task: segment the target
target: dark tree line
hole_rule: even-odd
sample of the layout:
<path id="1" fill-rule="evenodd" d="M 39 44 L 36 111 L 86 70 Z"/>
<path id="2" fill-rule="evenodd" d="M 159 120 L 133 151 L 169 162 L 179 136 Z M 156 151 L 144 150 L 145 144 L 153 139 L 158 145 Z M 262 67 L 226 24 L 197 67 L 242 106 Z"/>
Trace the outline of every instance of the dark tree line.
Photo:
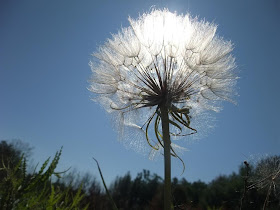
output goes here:
<path id="1" fill-rule="evenodd" d="M 172 190 L 174 209 L 260 209 L 280 209 L 280 156 L 272 156 L 261 159 L 256 165 L 251 165 L 245 161 L 240 167 L 239 171 L 230 175 L 219 176 L 209 183 L 205 183 L 201 181 L 189 182 L 184 178 L 173 178 L 172 183 Z M 50 175 L 44 177 L 48 179 L 45 183 L 47 189 L 44 196 L 46 205 L 53 205 L 51 209 L 58 209 L 56 204 L 49 204 L 51 195 L 56 196 L 58 203 L 68 209 L 80 209 L 84 208 L 91 209 L 112 209 L 112 206 L 103 186 L 89 173 L 79 177 L 76 171 L 62 175 L 62 178 L 51 179 Z M 163 179 L 156 174 L 152 174 L 147 170 L 143 170 L 133 179 L 129 172 L 123 176 L 117 177 L 109 187 L 110 193 L 118 209 L 137 210 L 153 209 L 158 210 L 163 209 Z M 22 158 L 22 152 L 12 144 L 2 141 L 0 144 L 0 155 L 1 159 L 0 166 L 0 203 L 3 203 L 4 196 L 7 191 L 4 186 L 11 186 L 6 183 L 8 175 L 4 168 L 8 166 L 15 169 Z M 21 194 L 17 193 L 17 189 L 13 189 L 13 193 L 18 197 L 14 200 L 11 198 L 10 202 L 18 202 Z M 26 175 L 26 179 L 38 176 L 38 172 L 36 175 Z M 21 179 L 22 173 L 17 173 L 17 179 Z M 49 168 L 45 165 L 45 172 L 41 173 L 42 177 Z M 54 169 L 51 176 L 56 175 Z M 77 202 L 71 208 L 73 202 Z M 46 209 L 44 208 L 33 208 L 36 209 Z M 37 194 L 30 193 L 34 196 Z M 58 162 L 59 158 L 55 160 Z M 26 183 L 32 183 L 31 181 Z"/>

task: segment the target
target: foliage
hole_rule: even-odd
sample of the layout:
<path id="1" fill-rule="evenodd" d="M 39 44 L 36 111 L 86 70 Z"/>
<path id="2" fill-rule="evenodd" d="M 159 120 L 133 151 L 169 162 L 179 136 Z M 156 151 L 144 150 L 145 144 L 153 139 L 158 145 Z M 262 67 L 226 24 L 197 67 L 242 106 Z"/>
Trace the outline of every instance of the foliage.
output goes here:
<path id="1" fill-rule="evenodd" d="M 0 191 L 0 209 L 49 209 L 47 210 L 56 209 L 81 209 L 80 203 L 84 196 L 82 192 L 82 184 L 74 195 L 71 188 L 61 189 L 58 186 L 51 183 L 52 174 L 59 178 L 61 173 L 54 172 L 61 156 L 62 149 L 56 153 L 51 162 L 49 157 L 42 165 L 38 172 L 27 173 L 27 162 L 24 155 L 19 156 L 20 152 L 11 145 L 4 141 L 1 141 L 1 154 L 2 158 L 0 172 L 1 170 Z"/>
<path id="2" fill-rule="evenodd" d="M 227 176 L 222 175 L 207 184 L 201 181 L 197 181 L 192 183 L 183 178 L 180 180 L 173 178 L 172 183 L 172 190 L 174 209 L 216 209 L 265 209 L 279 209 L 280 205 L 279 188 L 279 164 L 280 156 L 272 156 L 262 160 L 255 166 L 244 165 L 241 165 L 238 173 L 233 173 Z M 117 205 L 121 209 L 163 209 L 162 203 L 163 197 L 163 179 L 155 174 L 151 175 L 149 171 L 143 169 L 143 172 L 138 174 L 133 180 L 129 172 L 122 177 L 117 177 L 110 187 L 113 198 Z M 260 168 L 262 168 L 262 178 L 260 178 Z M 247 184 L 244 183 L 247 178 Z"/>
<path id="3" fill-rule="evenodd" d="M 54 171 L 61 155 L 61 151 L 57 152 L 55 156 L 52 160 L 48 159 L 41 167 L 37 173 L 26 173 L 27 163 L 24 157 L 20 151 L 13 151 L 13 147 L 5 142 L 0 143 L 2 162 L 1 160 L 0 181 L 0 209 L 81 209 L 86 208 L 95 210 L 103 210 L 112 209 L 111 200 L 106 196 L 106 191 L 101 189 L 100 185 L 92 175 L 88 174 L 80 177 L 77 172 L 64 174 L 63 178 L 59 178 L 54 182 L 51 181 L 51 175 L 60 175 Z M 201 181 L 189 182 L 184 178 L 173 178 L 172 183 L 172 192 L 174 207 L 175 210 L 192 209 L 222 210 L 227 209 L 231 210 L 240 209 L 280 209 L 280 184 L 279 182 L 280 156 L 271 156 L 262 159 L 255 164 L 247 163 L 242 164 L 238 173 L 233 173 L 229 175 L 220 175 L 209 183 L 205 183 Z M 134 178 L 128 173 L 123 176 L 118 177 L 113 181 L 108 189 L 118 209 L 129 210 L 144 210 L 148 209 L 159 210 L 163 209 L 163 179 L 156 174 L 151 174 L 149 170 L 144 170 Z"/>
<path id="4" fill-rule="evenodd" d="M 131 177 L 130 173 L 128 173 L 122 177 L 117 177 L 110 187 L 111 192 L 114 200 L 117 206 L 126 209 L 163 209 L 162 203 L 163 197 L 162 190 L 163 192 L 163 181 L 160 177 L 155 174 L 151 175 L 149 171 L 143 169 L 143 172 L 138 174 L 134 180 Z"/>

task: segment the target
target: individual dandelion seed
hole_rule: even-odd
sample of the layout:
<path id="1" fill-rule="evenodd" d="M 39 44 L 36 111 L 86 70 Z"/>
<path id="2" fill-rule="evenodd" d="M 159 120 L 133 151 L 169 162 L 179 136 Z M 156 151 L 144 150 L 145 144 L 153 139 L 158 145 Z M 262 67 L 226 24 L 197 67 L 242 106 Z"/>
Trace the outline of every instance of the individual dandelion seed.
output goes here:
<path id="1" fill-rule="evenodd" d="M 153 10 L 149 13 L 144 14 L 137 19 L 129 18 L 130 26 L 123 28 L 104 43 L 94 55 L 96 59 L 90 63 L 91 68 L 93 73 L 89 88 L 95 95 L 94 100 L 101 104 L 108 112 L 115 116 L 116 127 L 122 139 L 130 139 L 125 143 L 140 150 L 145 139 L 150 148 L 155 151 L 163 150 L 165 165 L 165 181 L 170 179 L 170 156 L 178 157 L 176 150 L 182 148 L 170 141 L 170 135 L 176 139 L 180 136 L 186 136 L 200 132 L 193 122 L 210 110 L 219 111 L 220 107 L 218 102 L 224 100 L 232 102 L 235 95 L 234 88 L 237 78 L 235 72 L 235 60 L 231 53 L 233 49 L 233 45 L 216 34 L 217 25 L 192 17 L 188 14 L 180 15 L 164 10 Z M 204 121 L 204 126 L 201 130 L 205 130 L 212 125 Z M 165 200 L 171 200 L 170 192 L 167 193 Z M 139 141 L 137 134 L 145 136 Z M 128 135 L 130 129 L 134 130 L 133 135 Z M 170 206 L 167 201 L 166 205 Z"/>

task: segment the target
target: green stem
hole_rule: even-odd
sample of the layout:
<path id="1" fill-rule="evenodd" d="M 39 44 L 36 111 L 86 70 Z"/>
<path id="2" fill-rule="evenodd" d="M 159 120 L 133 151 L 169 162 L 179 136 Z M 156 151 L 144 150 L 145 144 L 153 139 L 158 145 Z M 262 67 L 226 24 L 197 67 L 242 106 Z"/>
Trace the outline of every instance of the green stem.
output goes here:
<path id="1" fill-rule="evenodd" d="M 164 210 L 170 210 L 172 209 L 172 205 L 171 186 L 171 145 L 169 127 L 169 123 L 168 110 L 165 106 L 161 106 L 160 108 L 161 116 L 163 138 L 164 146 L 164 167 L 165 171 L 164 184 Z"/>

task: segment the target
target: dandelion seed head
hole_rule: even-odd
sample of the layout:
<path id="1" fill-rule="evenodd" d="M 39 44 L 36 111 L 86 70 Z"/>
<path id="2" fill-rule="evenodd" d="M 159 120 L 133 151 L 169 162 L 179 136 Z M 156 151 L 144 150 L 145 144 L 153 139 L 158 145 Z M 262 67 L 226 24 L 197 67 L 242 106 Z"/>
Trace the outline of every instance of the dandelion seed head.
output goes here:
<path id="1" fill-rule="evenodd" d="M 280 157 L 278 156 L 262 156 L 264 157 L 255 162 L 255 168 L 254 173 L 252 179 L 252 183 L 255 184 L 258 189 L 267 189 L 270 187 L 272 188 L 274 193 L 276 194 L 280 193 Z"/>
<path id="2" fill-rule="evenodd" d="M 189 14 L 181 15 L 171 12 L 166 9 L 160 10 L 155 9 L 151 12 L 143 14 L 138 19 L 129 18 L 130 26 L 123 28 L 109 39 L 93 55 L 98 59 L 89 63 L 93 73 L 89 89 L 94 95 L 94 100 L 104 107 L 106 111 L 112 115 L 115 127 L 119 133 L 120 139 L 127 146 L 144 153 L 149 150 L 151 145 L 157 152 L 162 149 L 160 137 L 161 131 L 161 119 L 159 107 L 164 106 L 168 108 L 170 123 L 170 134 L 177 140 L 184 136 L 203 136 L 214 127 L 214 118 L 211 112 L 217 112 L 221 110 L 221 101 L 228 101 L 233 102 L 236 95 L 234 88 L 236 83 L 235 60 L 231 53 L 234 45 L 216 34 L 217 25 L 197 18 L 193 18 Z M 173 144 L 174 149 L 180 150 L 181 146 Z M 145 144 L 145 136 L 149 144 Z M 201 135 L 190 135 L 196 133 Z"/>

